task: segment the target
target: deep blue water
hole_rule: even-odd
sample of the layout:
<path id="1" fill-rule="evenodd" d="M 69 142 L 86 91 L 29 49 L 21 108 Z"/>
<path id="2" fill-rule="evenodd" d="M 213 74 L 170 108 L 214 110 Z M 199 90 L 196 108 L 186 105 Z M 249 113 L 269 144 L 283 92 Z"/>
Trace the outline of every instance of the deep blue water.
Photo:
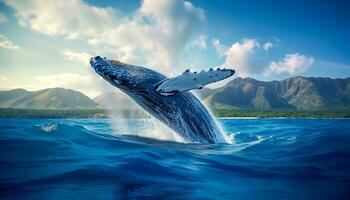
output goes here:
<path id="1" fill-rule="evenodd" d="M 124 136 L 117 133 L 112 121 L 108 120 L 53 119 L 29 120 L 1 119 L 0 124 L 0 199 L 350 199 L 350 120 L 340 119 L 224 119 L 220 120 L 227 132 L 231 134 L 234 144 L 217 144 L 213 145 L 189 144 L 151 139 L 134 136 Z M 125 123 L 131 125 L 130 130 L 141 134 L 144 130 L 143 120 L 129 120 Z"/>

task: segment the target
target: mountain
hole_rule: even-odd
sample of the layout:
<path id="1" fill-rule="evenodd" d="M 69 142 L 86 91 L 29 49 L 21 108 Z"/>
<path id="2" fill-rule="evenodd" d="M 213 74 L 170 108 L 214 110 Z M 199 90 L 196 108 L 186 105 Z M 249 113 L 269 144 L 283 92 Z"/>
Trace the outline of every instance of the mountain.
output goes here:
<path id="1" fill-rule="evenodd" d="M 94 108 L 98 106 L 94 101 L 80 92 L 69 89 L 57 88 L 51 88 L 42 90 L 30 92 L 22 89 L 17 89 L 6 91 L 0 91 L 0 107 L 5 108 L 16 108 L 39 109 L 57 109 L 80 108 Z"/>
<path id="2" fill-rule="evenodd" d="M 316 77 L 303 77 L 299 76 L 279 81 L 272 81 L 268 82 L 260 81 L 250 78 L 238 78 L 234 79 L 223 87 L 216 89 L 202 88 L 204 89 L 194 91 L 206 104 L 213 108 L 242 109 L 259 109 L 263 110 L 274 109 L 322 110 L 339 109 L 350 110 L 350 78 L 338 79 Z M 81 93 L 70 89 L 55 88 L 36 91 L 28 91 L 21 89 L 17 89 L 6 91 L 0 91 L 0 108 L 20 108 L 43 109 L 92 108 L 101 107 L 111 109 L 139 109 L 139 106 L 129 97 L 118 90 L 102 94 L 92 100 L 88 97 Z"/>
<path id="3" fill-rule="evenodd" d="M 223 87 L 216 89 L 208 96 L 203 100 L 210 106 L 216 108 L 224 108 L 269 109 L 289 109 L 312 110 L 322 110 L 333 109 L 350 108 L 350 78 L 340 79 L 336 79 L 317 77 L 295 77 L 284 80 L 267 82 L 260 81 L 250 78 L 236 78 Z"/>
<path id="4" fill-rule="evenodd" d="M 22 89 L 12 89 L 14 90 L 4 91 L 0 91 L 0 107 L 9 107 L 11 103 L 12 100 L 22 97 L 29 94 L 30 92 L 26 90 Z"/>

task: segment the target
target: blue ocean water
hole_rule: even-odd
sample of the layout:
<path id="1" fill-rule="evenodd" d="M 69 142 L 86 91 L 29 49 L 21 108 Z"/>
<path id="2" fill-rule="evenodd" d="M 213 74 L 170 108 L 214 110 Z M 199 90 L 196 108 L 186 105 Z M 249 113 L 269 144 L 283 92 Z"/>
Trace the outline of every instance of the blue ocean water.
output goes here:
<path id="1" fill-rule="evenodd" d="M 0 199 L 7 199 L 350 199 L 350 120 L 344 119 L 224 119 L 218 120 L 233 140 L 233 144 L 215 144 L 211 145 L 179 143 L 116 133 L 115 122 L 107 119 L 41 119 L 33 120 L 1 119 L 0 127 Z M 129 130 L 142 134 L 144 120 L 128 120 Z"/>

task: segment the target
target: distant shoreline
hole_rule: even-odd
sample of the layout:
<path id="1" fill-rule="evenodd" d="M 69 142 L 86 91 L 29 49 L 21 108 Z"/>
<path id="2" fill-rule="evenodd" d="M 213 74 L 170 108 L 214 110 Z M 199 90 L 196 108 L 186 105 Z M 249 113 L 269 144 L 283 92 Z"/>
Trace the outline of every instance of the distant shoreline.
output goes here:
<path id="1" fill-rule="evenodd" d="M 216 117 L 217 119 L 226 120 L 237 119 L 235 120 L 244 119 L 246 120 L 247 119 L 350 119 L 350 118 L 341 118 L 331 117 L 333 118 L 329 117 Z"/>
<path id="2" fill-rule="evenodd" d="M 327 110 L 307 110 L 285 109 L 279 109 L 265 110 L 243 109 L 214 109 L 213 114 L 217 117 L 222 117 L 220 118 L 227 117 L 246 117 L 269 118 L 350 118 L 350 111 L 349 109 Z"/>
<path id="3" fill-rule="evenodd" d="M 96 119 L 101 118 L 127 118 L 132 119 L 145 118 L 149 118 L 148 114 L 141 110 L 132 110 L 128 109 L 114 110 L 109 110 L 100 108 L 92 109 L 28 109 L 6 108 L 0 108 L 0 118 L 17 118 L 21 119 L 26 118 L 32 119 L 39 118 L 92 118 Z M 300 118 L 321 119 L 323 118 L 328 119 L 332 118 L 333 119 L 346 119 L 350 118 L 350 110 L 331 110 L 327 111 L 293 110 L 252 110 L 248 109 L 230 110 L 217 109 L 213 111 L 214 116 L 221 119 L 258 118 Z"/>

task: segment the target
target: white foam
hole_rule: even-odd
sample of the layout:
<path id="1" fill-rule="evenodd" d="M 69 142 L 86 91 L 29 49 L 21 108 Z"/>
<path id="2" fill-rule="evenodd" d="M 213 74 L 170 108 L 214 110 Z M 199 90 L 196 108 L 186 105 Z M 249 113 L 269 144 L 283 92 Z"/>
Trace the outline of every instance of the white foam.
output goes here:
<path id="1" fill-rule="evenodd" d="M 56 125 L 58 124 L 41 124 L 43 125 L 39 125 L 40 129 L 45 132 L 48 133 L 54 131 L 56 131 L 58 126 Z"/>

